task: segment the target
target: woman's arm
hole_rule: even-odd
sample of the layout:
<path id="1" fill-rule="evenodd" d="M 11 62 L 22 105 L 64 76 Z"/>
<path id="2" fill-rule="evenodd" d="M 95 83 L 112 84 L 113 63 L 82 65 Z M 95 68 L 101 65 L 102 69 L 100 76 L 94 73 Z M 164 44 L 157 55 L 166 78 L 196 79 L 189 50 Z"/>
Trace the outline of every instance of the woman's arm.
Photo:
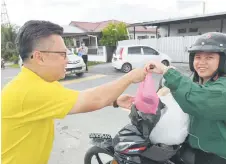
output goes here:
<path id="1" fill-rule="evenodd" d="M 197 117 L 209 119 L 214 120 L 226 120 L 226 78 L 223 77 L 214 82 L 212 82 L 204 86 L 193 82 L 190 78 L 184 76 L 177 71 L 173 69 L 169 69 L 164 75 L 165 80 L 166 80 L 165 84 L 171 91 L 173 96 L 184 112 L 193 115 Z"/>

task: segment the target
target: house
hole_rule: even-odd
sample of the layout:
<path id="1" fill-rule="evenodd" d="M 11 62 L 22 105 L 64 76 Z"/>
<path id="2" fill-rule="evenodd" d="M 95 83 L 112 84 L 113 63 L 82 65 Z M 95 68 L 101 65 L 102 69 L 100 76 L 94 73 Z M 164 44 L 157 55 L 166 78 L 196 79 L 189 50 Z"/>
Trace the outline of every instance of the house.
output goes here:
<path id="1" fill-rule="evenodd" d="M 81 43 L 81 42 L 85 42 L 86 45 L 90 47 L 98 47 L 100 38 L 101 38 L 101 32 L 104 28 L 108 26 L 109 23 L 119 23 L 122 21 L 112 20 L 107 20 L 109 21 L 95 22 L 87 22 L 71 21 L 69 25 L 63 26 L 62 27 L 64 28 L 64 32 L 63 37 L 69 37 L 73 38 L 74 44 L 77 47 L 79 47 Z M 142 39 L 153 38 L 156 36 L 156 32 L 155 28 L 147 28 L 140 26 L 142 27 L 137 27 L 135 33 L 136 31 L 136 39 Z M 130 39 L 134 39 L 134 29 L 132 28 L 128 28 L 128 35 Z M 128 23 L 125 24 L 129 25 Z"/>
<path id="2" fill-rule="evenodd" d="M 144 26 L 139 26 L 135 28 L 135 37 L 134 34 L 134 29 L 133 27 L 129 27 L 128 29 L 129 35 L 129 39 L 146 39 L 155 38 L 156 36 L 156 28 L 147 28 Z"/>
<path id="3" fill-rule="evenodd" d="M 162 37 L 177 36 L 193 36 L 200 35 L 207 32 L 221 32 L 226 33 L 226 12 L 220 12 L 222 13 L 207 14 L 196 16 L 185 17 L 179 18 L 161 20 L 146 22 L 140 23 L 136 23 L 128 25 L 129 28 L 133 28 L 135 29 L 141 26 L 155 26 L 157 31 L 159 31 L 159 35 Z M 156 35 L 157 37 L 157 32 Z"/>

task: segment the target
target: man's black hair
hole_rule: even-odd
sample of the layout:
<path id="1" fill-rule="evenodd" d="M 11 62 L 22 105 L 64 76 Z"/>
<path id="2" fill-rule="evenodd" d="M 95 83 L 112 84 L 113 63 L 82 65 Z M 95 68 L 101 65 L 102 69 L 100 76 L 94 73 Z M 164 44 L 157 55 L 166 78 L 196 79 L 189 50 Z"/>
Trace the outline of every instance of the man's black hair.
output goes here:
<path id="1" fill-rule="evenodd" d="M 29 58 L 30 54 L 34 49 L 37 45 L 38 41 L 43 38 L 45 38 L 51 35 L 56 34 L 61 36 L 63 33 L 63 29 L 62 27 L 58 25 L 48 21 L 35 20 L 31 20 L 27 22 L 20 28 L 20 29 L 18 34 L 16 40 L 17 47 L 22 60 L 24 61 Z"/>

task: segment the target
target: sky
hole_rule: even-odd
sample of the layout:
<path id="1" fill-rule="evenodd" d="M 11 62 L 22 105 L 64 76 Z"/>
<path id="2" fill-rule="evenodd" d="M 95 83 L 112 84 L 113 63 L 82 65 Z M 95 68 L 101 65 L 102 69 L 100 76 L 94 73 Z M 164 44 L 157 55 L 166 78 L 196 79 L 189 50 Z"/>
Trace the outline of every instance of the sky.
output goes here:
<path id="1" fill-rule="evenodd" d="M 108 20 L 112 19 L 122 21 L 129 23 L 133 23 L 158 20 L 178 17 L 199 15 L 203 14 L 203 2 L 205 2 L 205 14 L 221 12 L 226 12 L 226 0 L 200 0 L 202 1 L 194 0 L 5 0 L 6 5 L 10 22 L 19 26 L 22 26 L 26 21 L 31 20 L 46 20 L 62 25 L 68 25 L 72 21 L 95 22 Z"/>

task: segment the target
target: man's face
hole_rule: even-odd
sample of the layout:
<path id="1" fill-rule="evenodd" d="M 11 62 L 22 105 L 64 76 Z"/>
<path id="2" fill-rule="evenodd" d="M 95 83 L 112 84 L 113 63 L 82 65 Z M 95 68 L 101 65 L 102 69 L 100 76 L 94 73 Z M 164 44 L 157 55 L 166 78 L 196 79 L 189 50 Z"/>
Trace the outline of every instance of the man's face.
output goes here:
<path id="1" fill-rule="evenodd" d="M 199 76 L 200 77 L 207 80 L 211 78 L 215 71 L 218 69 L 220 57 L 219 54 L 215 53 L 199 52 L 201 53 L 196 53 L 195 55 L 193 64 L 195 69 Z"/>
<path id="2" fill-rule="evenodd" d="M 52 35 L 49 37 L 44 39 L 42 44 L 47 44 L 42 47 L 46 47 L 44 48 L 39 48 L 38 54 L 34 59 L 36 60 L 36 62 L 41 69 L 44 70 L 45 77 L 49 77 L 47 78 L 52 80 L 50 81 L 56 81 L 61 79 L 65 77 L 66 70 L 65 69 L 66 66 L 68 61 L 67 62 L 67 57 L 66 55 L 67 49 L 63 40 L 61 36 L 57 35 Z"/>

